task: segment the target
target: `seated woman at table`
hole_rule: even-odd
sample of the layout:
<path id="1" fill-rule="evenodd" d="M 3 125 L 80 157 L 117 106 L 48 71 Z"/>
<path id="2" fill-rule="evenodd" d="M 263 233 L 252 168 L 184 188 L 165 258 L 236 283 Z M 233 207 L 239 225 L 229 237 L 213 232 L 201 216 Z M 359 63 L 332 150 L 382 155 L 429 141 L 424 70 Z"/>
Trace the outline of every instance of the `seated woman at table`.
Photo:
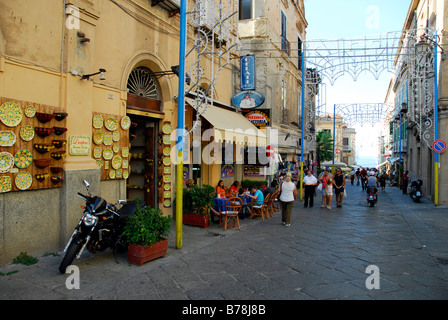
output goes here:
<path id="1" fill-rule="evenodd" d="M 232 196 L 238 196 L 238 192 L 240 185 L 239 181 L 234 181 L 230 188 L 230 192 L 232 193 Z"/>
<path id="2" fill-rule="evenodd" d="M 219 180 L 218 185 L 216 187 L 216 191 L 218 195 L 218 198 L 225 198 L 226 196 L 226 192 L 223 180 Z"/>

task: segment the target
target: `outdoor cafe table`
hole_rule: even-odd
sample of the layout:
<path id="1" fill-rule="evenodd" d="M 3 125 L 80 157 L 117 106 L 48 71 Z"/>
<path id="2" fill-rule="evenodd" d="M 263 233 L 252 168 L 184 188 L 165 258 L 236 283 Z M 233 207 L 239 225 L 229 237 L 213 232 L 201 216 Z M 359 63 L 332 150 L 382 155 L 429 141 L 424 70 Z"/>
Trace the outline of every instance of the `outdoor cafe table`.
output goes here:
<path id="1" fill-rule="evenodd" d="M 218 212 L 225 211 L 225 204 L 228 199 L 226 198 L 214 198 L 214 204 L 213 209 Z M 215 213 L 211 212 L 211 218 L 213 222 L 214 220 L 214 214 Z"/>

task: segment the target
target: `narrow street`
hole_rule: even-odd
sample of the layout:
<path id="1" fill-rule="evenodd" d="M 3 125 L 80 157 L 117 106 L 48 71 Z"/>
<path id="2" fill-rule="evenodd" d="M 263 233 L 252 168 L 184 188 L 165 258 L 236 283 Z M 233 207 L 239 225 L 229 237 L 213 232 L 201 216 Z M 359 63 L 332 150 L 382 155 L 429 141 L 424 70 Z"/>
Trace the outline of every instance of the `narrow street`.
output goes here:
<path id="1" fill-rule="evenodd" d="M 67 290 L 65 282 L 68 276 L 57 273 L 62 256 L 41 257 L 36 265 L 28 266 L 12 264 L 0 269 L 0 300 L 39 299 L 79 299 L 110 300 L 133 299 L 164 300 L 239 300 L 390 299 L 448 299 L 448 235 L 445 231 L 448 226 L 448 207 L 437 207 L 425 200 L 421 203 L 414 203 L 397 188 L 387 188 L 385 193 L 380 193 L 379 202 L 374 208 L 368 207 L 360 187 L 349 185 L 347 197 L 342 208 L 322 209 L 320 196 L 316 196 L 314 208 L 304 209 L 302 203 L 296 201 L 290 227 L 282 226 L 280 213 L 265 221 L 244 219 L 240 230 L 218 228 L 216 224 L 207 229 L 184 226 L 184 247 L 180 250 L 175 248 L 175 230 L 173 229 L 167 256 L 139 267 L 128 264 L 126 254 L 119 256 L 117 264 L 110 251 L 95 256 L 85 255 L 76 263 L 80 271 L 80 289 Z M 366 273 L 366 267 L 376 265 L 379 272 L 379 289 L 366 289 L 366 280 L 371 273 Z"/>

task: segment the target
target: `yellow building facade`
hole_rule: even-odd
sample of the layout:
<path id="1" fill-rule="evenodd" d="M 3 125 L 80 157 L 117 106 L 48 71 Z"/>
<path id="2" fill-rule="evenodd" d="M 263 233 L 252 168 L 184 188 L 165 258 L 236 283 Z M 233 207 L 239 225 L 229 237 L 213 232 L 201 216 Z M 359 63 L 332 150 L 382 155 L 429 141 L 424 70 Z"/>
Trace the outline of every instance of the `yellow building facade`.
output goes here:
<path id="1" fill-rule="evenodd" d="M 139 198 L 169 214 L 173 212 L 175 166 L 168 159 L 165 147 L 171 148 L 175 145 L 166 137 L 177 124 L 178 77 L 171 72 L 171 67 L 179 64 L 179 16 L 175 0 L 165 4 L 152 6 L 147 0 L 68 0 L 16 1 L 0 0 L 0 95 L 3 103 L 12 103 L 23 112 L 22 122 L 11 128 L 0 122 L 1 130 L 19 132 L 26 123 L 49 128 L 63 124 L 66 131 L 59 137 L 52 135 L 44 138 L 36 135 L 33 139 L 26 142 L 16 133 L 16 145 L 1 147 L 1 151 L 15 156 L 18 150 L 29 149 L 34 159 L 46 156 L 36 152 L 34 144 L 50 143 L 57 138 L 67 141 L 62 149 L 63 158 L 52 161 L 48 168 L 37 168 L 34 162 L 23 168 L 16 167 L 4 174 L 12 186 L 3 188 L 0 194 L 0 265 L 8 263 L 22 251 L 34 254 L 61 250 L 80 217 L 82 201 L 75 194 L 84 191 L 83 179 L 90 181 L 92 194 L 98 195 L 115 204 L 118 199 Z M 229 84 L 232 78 L 232 72 L 229 66 L 222 69 L 220 75 L 214 81 L 214 100 L 230 103 L 233 88 Z M 28 105 L 39 113 L 65 112 L 68 116 L 60 123 L 53 119 L 45 124 L 24 114 Z M 212 165 L 203 169 L 202 183 L 214 185 L 218 180 L 219 165 Z M 45 183 L 45 188 L 36 180 L 37 174 L 48 174 L 50 180 L 53 167 L 62 168 L 58 175 L 63 181 L 56 184 Z M 28 189 L 17 189 L 16 178 L 22 172 L 33 179 Z M 190 24 L 186 49 L 191 48 L 196 38 Z M 211 60 L 204 59 L 201 63 L 205 71 L 217 66 Z M 192 123 L 193 112 L 191 108 L 186 113 L 186 124 Z M 205 85 L 213 79 L 201 79 Z"/>

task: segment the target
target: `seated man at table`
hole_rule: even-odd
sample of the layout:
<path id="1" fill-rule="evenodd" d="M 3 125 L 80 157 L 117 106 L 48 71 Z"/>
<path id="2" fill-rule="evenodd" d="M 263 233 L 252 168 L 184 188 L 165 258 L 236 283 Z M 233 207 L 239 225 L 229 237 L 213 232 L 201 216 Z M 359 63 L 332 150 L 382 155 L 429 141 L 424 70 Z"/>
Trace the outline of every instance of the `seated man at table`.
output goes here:
<path id="1" fill-rule="evenodd" d="M 250 207 L 255 206 L 253 205 L 260 206 L 262 205 L 264 200 L 264 196 L 261 190 L 259 190 L 256 186 L 252 186 L 251 190 L 252 194 L 247 193 L 247 196 L 252 199 L 250 203 Z"/>

